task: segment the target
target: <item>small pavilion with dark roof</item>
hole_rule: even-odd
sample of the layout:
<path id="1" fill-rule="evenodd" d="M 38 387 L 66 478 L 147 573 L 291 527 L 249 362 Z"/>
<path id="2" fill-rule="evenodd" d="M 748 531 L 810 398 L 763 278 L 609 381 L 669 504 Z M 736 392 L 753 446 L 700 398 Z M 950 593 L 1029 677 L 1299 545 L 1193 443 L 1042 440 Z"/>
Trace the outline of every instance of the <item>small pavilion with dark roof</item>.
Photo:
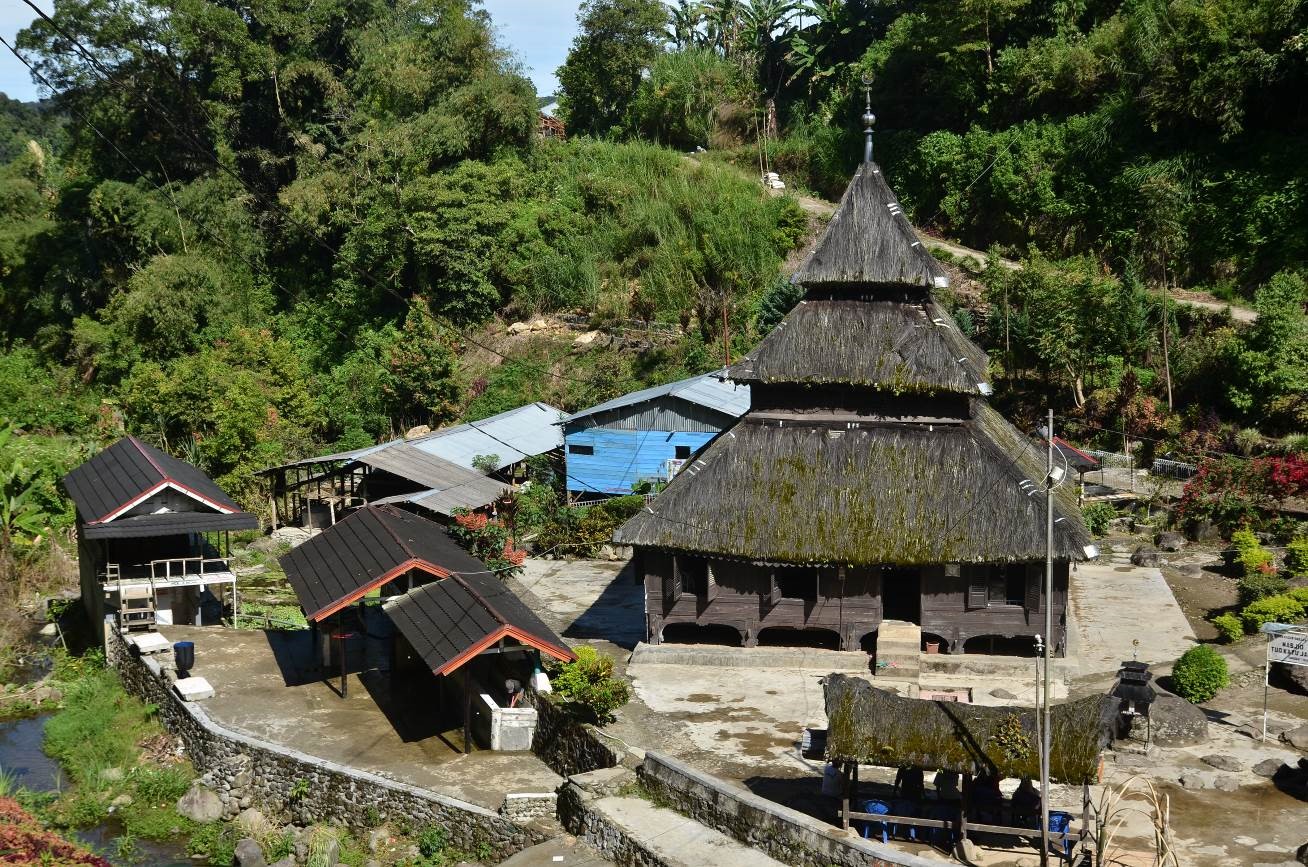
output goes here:
<path id="1" fill-rule="evenodd" d="M 575 658 L 566 644 L 483 563 L 470 555 L 440 525 L 392 505 L 363 506 L 279 559 L 315 634 L 335 639 L 325 650 L 341 673 L 341 693 L 347 691 L 346 662 L 352 655 L 344 642 L 383 642 L 380 653 L 364 651 L 364 658 L 382 658 L 391 679 L 405 682 L 403 688 L 391 687 L 390 693 L 421 702 L 430 697 L 430 711 L 444 722 L 457 722 L 445 711 L 460 707 L 465 752 L 470 746 L 475 727 L 493 746 L 502 740 L 503 720 L 513 700 L 510 681 L 525 686 L 536 665 L 538 652 L 566 662 Z M 374 595 L 381 604 L 368 604 Z"/>
<path id="2" fill-rule="evenodd" d="M 130 435 L 108 447 L 68 473 L 61 482 L 76 507 L 80 573 L 83 600 L 95 634 L 100 637 L 107 606 L 122 627 L 150 627 L 157 624 L 185 623 L 190 624 L 217 623 L 234 600 L 236 579 L 220 550 L 229 531 L 255 529 L 260 525 L 255 515 L 245 512 L 201 470 Z"/>
<path id="3" fill-rule="evenodd" d="M 458 545 L 441 526 L 392 505 L 366 506 L 285 554 L 280 561 L 309 621 L 321 621 L 375 591 L 391 588 L 382 594 L 405 592 L 428 581 L 444 578 L 453 573 L 476 573 L 487 568 Z"/>
<path id="4" fill-rule="evenodd" d="M 1070 489 L 1056 491 L 1052 599 L 1043 594 L 1045 540 L 1043 497 L 1030 496 L 1046 473 L 1040 450 L 988 404 L 987 358 L 931 293 L 949 283 L 943 270 L 922 245 L 876 163 L 869 159 L 858 168 L 816 249 L 792 278 L 806 293 L 780 324 L 724 376 L 750 388 L 750 411 L 697 455 L 655 500 L 617 531 L 614 541 L 635 547 L 635 567 L 645 582 L 648 642 L 722 640 L 743 643 L 797 643 L 875 653 L 882 624 L 893 622 L 897 640 L 955 651 L 1031 654 L 1048 605 L 1053 608 L 1053 646 L 1063 652 L 1069 567 L 1090 541 Z"/>

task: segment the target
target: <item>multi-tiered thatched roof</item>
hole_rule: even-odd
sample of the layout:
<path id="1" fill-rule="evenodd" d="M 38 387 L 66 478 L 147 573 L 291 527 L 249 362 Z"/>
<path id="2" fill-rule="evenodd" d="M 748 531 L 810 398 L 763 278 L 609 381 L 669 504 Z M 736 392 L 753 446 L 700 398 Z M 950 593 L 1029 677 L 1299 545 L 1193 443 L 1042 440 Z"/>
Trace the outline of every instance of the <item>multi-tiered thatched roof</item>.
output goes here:
<path id="1" fill-rule="evenodd" d="M 820 243 L 793 279 L 805 285 L 806 296 L 756 349 L 727 371 L 729 378 L 753 383 L 751 412 L 676 477 L 659 497 L 618 531 L 617 542 L 765 562 L 908 565 L 1043 560 L 1045 555 L 1044 498 L 1031 496 L 1046 473 L 1044 453 L 984 402 L 987 358 L 930 295 L 946 282 L 938 263 L 924 250 L 875 163 L 860 167 Z M 1090 539 L 1071 494 L 1057 496 L 1054 557 L 1078 560 Z"/>
<path id="2" fill-rule="evenodd" d="M 1010 707 L 993 707 L 954 702 L 907 699 L 876 688 L 862 678 L 832 673 L 825 679 L 825 701 L 829 724 L 825 750 L 829 761 L 976 774 L 989 773 L 1005 778 L 1035 778 L 1039 776 L 1039 740 L 1034 711 Z M 1098 782 L 1100 753 L 1109 745 L 1121 701 L 1107 695 L 1097 695 L 1051 707 L 1050 777 L 1055 781 L 1070 784 Z"/>
<path id="3" fill-rule="evenodd" d="M 1023 480 L 1043 479 L 1044 454 L 983 401 L 973 399 L 973 418 L 960 425 L 866 424 L 855 430 L 747 418 L 720 437 L 649 506 L 619 529 L 620 543 L 686 550 L 765 562 L 911 565 L 916 564 L 1041 560 L 1045 553 L 1044 497 L 1028 495 Z M 1056 558 L 1075 558 L 1090 541 L 1070 492 L 1059 492 L 1056 509 L 1055 548 Z"/>

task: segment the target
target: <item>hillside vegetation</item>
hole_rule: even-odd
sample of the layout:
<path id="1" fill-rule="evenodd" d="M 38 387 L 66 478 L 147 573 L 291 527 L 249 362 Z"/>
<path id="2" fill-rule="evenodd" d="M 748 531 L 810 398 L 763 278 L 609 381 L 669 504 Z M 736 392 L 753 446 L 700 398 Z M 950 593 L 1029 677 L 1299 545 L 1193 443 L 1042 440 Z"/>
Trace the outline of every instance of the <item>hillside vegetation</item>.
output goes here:
<path id="1" fill-rule="evenodd" d="M 2 451 L 6 537 L 33 542 L 69 521 L 53 479 L 97 445 L 130 431 L 199 464 L 248 505 L 261 506 L 253 472 L 275 462 L 545 400 L 571 410 L 638 387 L 710 369 L 749 349 L 799 297 L 779 276 L 821 228 L 791 197 L 767 195 L 753 177 L 761 165 L 781 169 L 792 186 L 836 197 L 859 156 L 865 79 L 877 115 L 877 155 L 919 225 L 1023 261 L 959 274 L 949 303 L 963 328 L 990 351 L 1001 406 L 1022 425 L 1033 425 L 1047 403 L 1080 441 L 1198 460 L 1214 452 L 1279 453 L 1301 449 L 1308 424 L 1308 336 L 1304 164 L 1291 145 L 1304 135 L 1306 7 L 1296 0 L 862 2 L 852 0 L 661 3 L 656 0 L 589 0 L 580 7 L 581 31 L 559 74 L 567 142 L 537 138 L 539 96 L 494 36 L 489 15 L 467 0 L 272 0 L 251 6 L 211 0 L 64 1 L 20 35 L 17 45 L 51 93 L 42 105 L 0 104 L 0 417 L 22 432 Z M 1260 317 L 1247 328 L 1218 313 L 1167 304 L 1165 293 L 1186 285 L 1252 298 Z M 580 343 L 555 314 L 571 314 L 603 335 Z M 545 317 L 545 327 L 510 336 L 506 323 Z"/>

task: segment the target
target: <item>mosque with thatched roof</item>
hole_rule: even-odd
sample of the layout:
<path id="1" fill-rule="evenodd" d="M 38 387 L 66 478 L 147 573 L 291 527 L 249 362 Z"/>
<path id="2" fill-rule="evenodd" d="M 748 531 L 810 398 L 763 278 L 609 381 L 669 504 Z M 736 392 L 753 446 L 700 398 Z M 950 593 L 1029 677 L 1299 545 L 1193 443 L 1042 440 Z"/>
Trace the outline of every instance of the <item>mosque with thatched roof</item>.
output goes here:
<path id="1" fill-rule="evenodd" d="M 806 290 L 803 299 L 753 351 L 725 371 L 726 378 L 750 386 L 750 411 L 699 454 L 650 505 L 617 531 L 615 541 L 632 546 L 646 592 L 648 642 L 713 640 L 802 644 L 874 651 L 878 630 L 886 620 L 911 622 L 944 651 L 1022 652 L 1043 629 L 1045 605 L 1053 606 L 1054 650 L 1062 653 L 1069 566 L 1091 542 L 1071 492 L 1056 492 L 1053 594 L 1043 598 L 1046 539 L 1044 499 L 1045 454 L 988 404 L 987 359 L 931 294 L 949 284 L 945 273 L 920 242 L 871 154 L 869 150 L 816 249 L 792 279 Z"/>

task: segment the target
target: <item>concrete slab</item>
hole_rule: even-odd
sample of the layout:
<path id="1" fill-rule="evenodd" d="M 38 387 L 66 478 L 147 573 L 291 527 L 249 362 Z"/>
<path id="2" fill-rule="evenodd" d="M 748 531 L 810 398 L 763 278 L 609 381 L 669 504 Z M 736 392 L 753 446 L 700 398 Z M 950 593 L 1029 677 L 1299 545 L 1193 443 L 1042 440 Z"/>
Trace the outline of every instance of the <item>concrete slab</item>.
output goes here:
<path id="1" fill-rule="evenodd" d="M 1138 659 L 1157 665 L 1170 664 L 1196 643 L 1193 631 L 1159 569 L 1120 565 L 1083 564 L 1078 564 L 1071 578 L 1071 594 L 1074 607 L 1081 676 L 1116 672 L 1122 660 L 1132 659 L 1133 649 Z"/>
<path id="2" fill-rule="evenodd" d="M 175 681 L 173 687 L 184 701 L 196 701 L 210 698 L 214 696 L 215 692 L 208 680 L 203 677 L 193 676 Z"/>
<path id="3" fill-rule="evenodd" d="M 592 806 L 635 840 L 652 850 L 667 864 L 691 867 L 784 867 L 780 862 L 723 834 L 669 809 L 657 807 L 642 798 L 613 796 L 599 799 Z"/>
<path id="4" fill-rule="evenodd" d="M 286 632 L 175 626 L 168 633 L 173 640 L 192 640 L 196 647 L 195 671 L 213 685 L 216 694 L 203 707 L 217 723 L 249 735 L 278 743 L 327 760 L 356 766 L 377 774 L 498 810 L 508 793 L 555 791 L 563 780 L 531 753 L 478 751 L 461 755 L 461 731 L 445 730 L 436 722 L 439 703 L 430 678 L 399 682 L 393 689 L 380 652 L 352 655 L 347 698 L 339 696 L 339 678 L 326 683 L 313 668 L 314 656 L 308 631 Z"/>
<path id="5" fill-rule="evenodd" d="M 143 656 L 171 650 L 171 642 L 160 633 L 156 632 L 130 634 L 127 639 L 127 643 L 136 647 Z"/>

